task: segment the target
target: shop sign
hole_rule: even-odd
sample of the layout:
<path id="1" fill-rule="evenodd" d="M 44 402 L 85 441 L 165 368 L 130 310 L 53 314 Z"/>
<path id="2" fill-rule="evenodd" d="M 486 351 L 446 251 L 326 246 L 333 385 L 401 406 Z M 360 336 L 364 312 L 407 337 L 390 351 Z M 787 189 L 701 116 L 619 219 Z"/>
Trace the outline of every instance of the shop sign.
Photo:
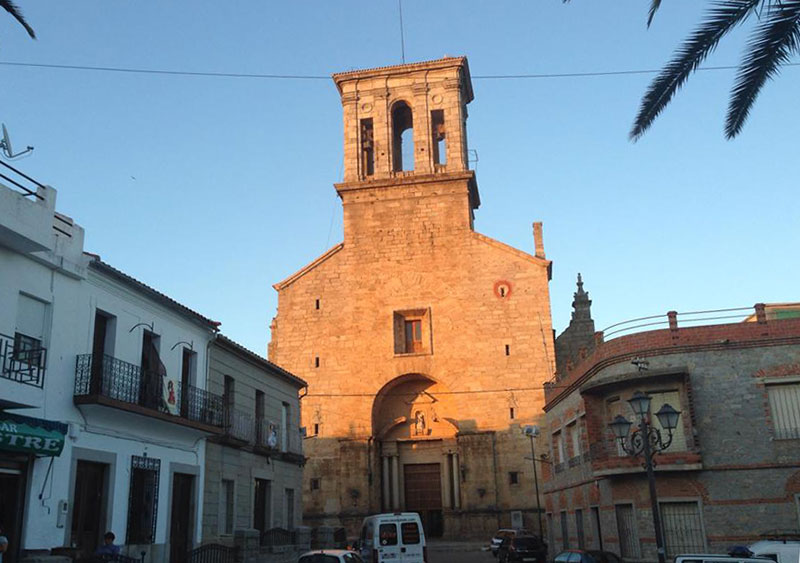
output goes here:
<path id="1" fill-rule="evenodd" d="M 0 450 L 12 451 L 33 454 L 39 456 L 58 456 L 63 450 L 67 425 L 62 423 L 4 412 L 0 412 Z"/>

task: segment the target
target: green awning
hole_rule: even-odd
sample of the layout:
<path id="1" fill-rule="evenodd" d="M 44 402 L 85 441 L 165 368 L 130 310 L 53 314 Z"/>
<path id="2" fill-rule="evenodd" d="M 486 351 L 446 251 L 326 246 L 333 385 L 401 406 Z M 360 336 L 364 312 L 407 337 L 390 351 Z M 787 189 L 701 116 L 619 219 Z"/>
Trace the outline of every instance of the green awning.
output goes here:
<path id="1" fill-rule="evenodd" d="M 39 456 L 59 456 L 63 449 L 68 427 L 63 423 L 19 415 L 6 412 L 0 412 L 0 450 L 12 451 L 33 454 Z"/>

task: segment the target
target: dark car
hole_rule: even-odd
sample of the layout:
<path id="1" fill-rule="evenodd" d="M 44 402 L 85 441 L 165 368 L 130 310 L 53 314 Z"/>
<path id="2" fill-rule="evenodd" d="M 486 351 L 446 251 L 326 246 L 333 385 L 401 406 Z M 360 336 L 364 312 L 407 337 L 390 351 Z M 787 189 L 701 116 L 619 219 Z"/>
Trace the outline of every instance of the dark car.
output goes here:
<path id="1" fill-rule="evenodd" d="M 606 551 L 590 550 L 571 549 L 560 552 L 554 559 L 554 563 L 622 563 L 620 557 L 613 553 Z"/>
<path id="2" fill-rule="evenodd" d="M 497 554 L 499 563 L 515 563 L 520 562 L 543 563 L 547 563 L 547 546 L 539 537 L 530 535 L 531 536 L 525 536 L 505 537 L 499 547 Z"/>
<path id="3" fill-rule="evenodd" d="M 527 536 L 532 534 L 526 530 L 515 528 L 500 528 L 491 539 L 490 548 L 492 555 L 496 557 L 498 552 L 499 547 L 505 537 L 513 537 L 522 535 Z"/>

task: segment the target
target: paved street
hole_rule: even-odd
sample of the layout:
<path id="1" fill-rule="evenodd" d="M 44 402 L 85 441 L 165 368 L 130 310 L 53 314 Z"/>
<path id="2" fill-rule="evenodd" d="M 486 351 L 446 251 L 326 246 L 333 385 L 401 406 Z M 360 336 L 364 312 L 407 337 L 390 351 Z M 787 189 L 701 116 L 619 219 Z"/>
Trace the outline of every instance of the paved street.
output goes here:
<path id="1" fill-rule="evenodd" d="M 443 543 L 429 542 L 428 547 L 429 563 L 491 563 L 497 560 L 487 551 L 483 551 L 482 546 L 474 544 L 461 544 L 454 542 Z"/>

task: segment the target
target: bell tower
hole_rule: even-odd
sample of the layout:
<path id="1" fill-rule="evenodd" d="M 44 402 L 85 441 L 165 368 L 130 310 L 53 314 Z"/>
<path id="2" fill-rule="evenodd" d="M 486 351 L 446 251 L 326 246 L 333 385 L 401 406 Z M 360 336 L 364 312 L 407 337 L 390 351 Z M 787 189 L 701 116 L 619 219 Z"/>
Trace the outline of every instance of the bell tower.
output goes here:
<path id="1" fill-rule="evenodd" d="M 338 73 L 332 76 L 341 96 L 344 122 L 344 182 L 335 186 L 343 202 L 345 243 L 363 242 L 363 221 L 357 222 L 350 210 L 353 204 L 372 203 L 379 210 L 385 209 L 380 203 L 402 199 L 407 205 L 384 218 L 381 227 L 390 228 L 393 221 L 402 220 L 412 224 L 424 221 L 429 225 L 432 218 L 420 216 L 419 198 L 443 197 L 443 207 L 454 212 L 448 217 L 442 213 L 436 221 L 443 230 L 472 228 L 473 211 L 480 204 L 474 172 L 469 170 L 466 125 L 468 104 L 474 97 L 466 57 L 447 57 L 438 60 Z"/>
<path id="2" fill-rule="evenodd" d="M 344 182 L 364 181 L 401 176 L 462 171 L 468 170 L 466 127 L 467 104 L 473 100 L 473 93 L 466 57 L 449 57 L 433 61 L 338 73 L 332 76 L 341 96 L 344 118 Z"/>

